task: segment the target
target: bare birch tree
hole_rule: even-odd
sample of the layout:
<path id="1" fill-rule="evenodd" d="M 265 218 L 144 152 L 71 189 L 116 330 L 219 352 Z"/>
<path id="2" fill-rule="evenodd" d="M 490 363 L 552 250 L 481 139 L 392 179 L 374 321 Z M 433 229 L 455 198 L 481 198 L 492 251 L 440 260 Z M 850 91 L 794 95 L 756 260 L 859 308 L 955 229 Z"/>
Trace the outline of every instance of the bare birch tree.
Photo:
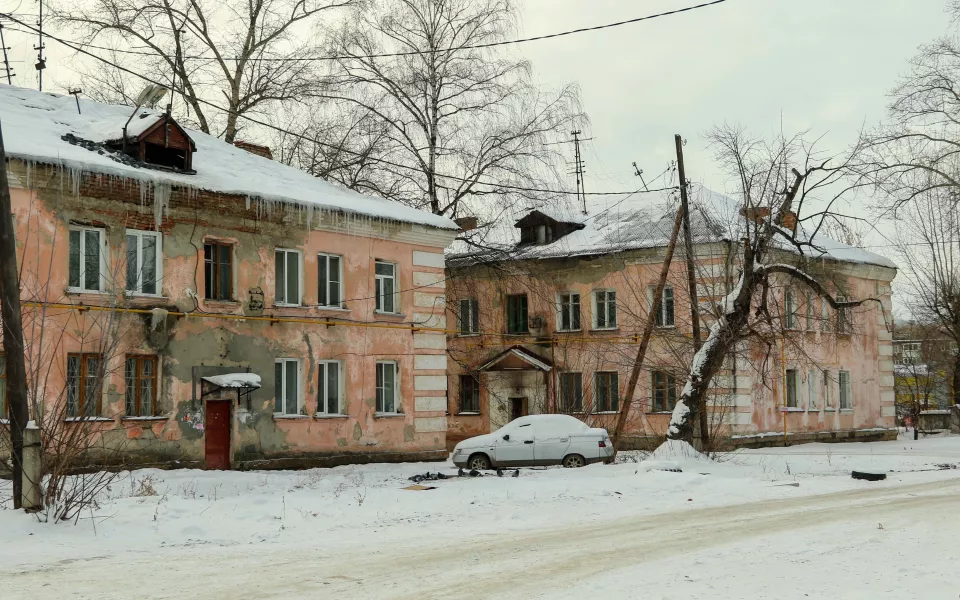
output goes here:
<path id="1" fill-rule="evenodd" d="M 509 58 L 493 46 L 509 37 L 514 30 L 516 15 L 512 0 L 386 0 L 358 12 L 334 33 L 329 51 L 335 59 L 324 99 L 352 104 L 383 127 L 386 158 L 400 168 L 379 163 L 385 188 L 379 193 L 440 214 L 456 216 L 465 199 L 490 195 L 516 198 L 528 194 L 519 188 L 555 187 L 563 168 L 562 146 L 554 144 L 583 121 L 577 88 L 571 84 L 552 94 L 534 85 L 529 63 Z"/>
<path id="2" fill-rule="evenodd" d="M 242 115 L 264 114 L 279 103 L 301 100 L 317 92 L 320 79 L 315 64 L 321 53 L 311 30 L 324 16 L 357 4 L 359 0 L 85 0 L 79 2 L 64 0 L 52 6 L 55 20 L 78 34 L 84 43 L 94 43 L 115 49 L 110 56 L 114 62 L 162 82 L 181 95 L 185 105 L 180 117 L 195 124 L 198 129 L 232 143 L 242 128 Z M 82 73 L 88 93 L 96 99 L 131 102 L 143 85 L 112 67 L 99 64 Z M 203 101 L 223 106 L 227 111 L 217 111 Z"/>
<path id="3" fill-rule="evenodd" d="M 835 203 L 849 188 L 842 179 L 849 160 L 832 162 L 819 160 L 813 147 L 806 144 L 802 137 L 780 137 L 769 143 L 751 137 L 737 127 L 721 127 L 709 134 L 719 162 L 737 181 L 736 199 L 741 206 L 741 271 L 732 290 L 721 302 L 703 346 L 696 352 L 672 417 L 668 433 L 670 438 L 692 441 L 697 420 L 696 412 L 727 355 L 743 340 L 758 340 L 769 345 L 782 325 L 777 309 L 771 307 L 773 288 L 784 284 L 802 287 L 838 312 L 838 325 L 846 321 L 845 312 L 874 299 L 839 300 L 844 290 L 831 291 L 833 286 L 814 259 L 827 254 L 816 244 L 816 237 Z M 803 207 L 822 193 L 828 195 L 824 209 L 804 216 Z"/>
<path id="4" fill-rule="evenodd" d="M 897 212 L 897 249 L 902 261 L 907 282 L 904 292 L 910 298 L 913 315 L 918 321 L 935 324 L 942 336 L 952 341 L 955 345 L 960 344 L 960 209 L 956 190 L 941 188 L 934 188 L 916 196 L 911 202 L 902 206 Z M 949 366 L 953 403 L 960 403 L 960 354 L 953 352 Z"/>

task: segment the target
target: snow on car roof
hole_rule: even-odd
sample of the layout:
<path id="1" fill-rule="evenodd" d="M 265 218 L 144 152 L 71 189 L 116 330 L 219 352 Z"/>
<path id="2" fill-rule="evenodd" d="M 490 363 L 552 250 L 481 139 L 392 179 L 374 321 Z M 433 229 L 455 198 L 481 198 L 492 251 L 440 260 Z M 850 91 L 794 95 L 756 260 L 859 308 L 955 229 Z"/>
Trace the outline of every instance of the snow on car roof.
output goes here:
<path id="1" fill-rule="evenodd" d="M 111 152 L 72 143 L 63 138 L 69 136 L 95 143 L 121 138 L 123 125 L 134 111 L 132 107 L 103 104 L 80 98 L 80 113 L 73 97 L 0 84 L 0 113 L 7 156 L 31 163 L 55 165 L 71 171 L 72 179 L 78 182 L 80 174 L 91 173 L 132 179 L 149 186 L 171 186 L 243 196 L 269 206 L 275 202 L 290 203 L 309 209 L 328 210 L 449 230 L 460 229 L 451 219 L 384 199 L 364 195 L 332 184 L 293 167 L 251 153 L 202 132 L 185 129 L 196 145 L 192 164 L 195 174 L 149 169 L 115 161 Z M 128 136 L 134 136 L 150 127 L 160 115 L 152 109 L 140 108 L 128 127 Z"/>

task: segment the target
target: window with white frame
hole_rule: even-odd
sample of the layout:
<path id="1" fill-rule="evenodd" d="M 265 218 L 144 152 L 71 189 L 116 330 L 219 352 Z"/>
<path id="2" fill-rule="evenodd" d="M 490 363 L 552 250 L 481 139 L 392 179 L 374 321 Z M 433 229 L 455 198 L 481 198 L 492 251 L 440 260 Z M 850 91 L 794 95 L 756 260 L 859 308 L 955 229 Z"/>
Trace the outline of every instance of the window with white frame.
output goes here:
<path id="1" fill-rule="evenodd" d="M 68 287 L 74 291 L 103 291 L 106 272 L 106 255 L 104 251 L 105 233 L 102 229 L 78 226 L 70 226 L 69 231 L 69 276 Z"/>
<path id="2" fill-rule="evenodd" d="M 841 335 L 847 335 L 851 333 L 851 308 L 840 308 L 836 310 L 837 318 L 837 325 L 836 332 Z M 842 295 L 837 295 L 837 302 L 846 302 L 847 298 Z"/>
<path id="3" fill-rule="evenodd" d="M 786 397 L 786 406 L 789 408 L 798 408 L 798 398 L 799 372 L 795 369 L 786 369 L 786 383 L 785 387 Z"/>
<path id="4" fill-rule="evenodd" d="M 342 291 L 343 287 L 342 256 L 320 253 L 318 257 L 318 306 L 340 308 L 344 307 Z"/>
<path id="5" fill-rule="evenodd" d="M 674 290 L 672 286 L 667 286 L 664 288 L 659 309 L 655 315 L 655 325 L 658 327 L 671 327 L 675 326 L 675 313 Z M 652 307 L 656 287 L 651 285 L 648 289 L 648 297 Z"/>
<path id="6" fill-rule="evenodd" d="M 581 329 L 581 303 L 580 294 L 576 293 L 561 293 L 559 296 L 559 307 L 558 322 L 557 326 L 559 331 L 577 331 Z"/>
<path id="7" fill-rule="evenodd" d="M 321 414 L 333 415 L 341 414 L 343 403 L 343 390 L 342 363 L 338 361 L 319 361 L 318 366 L 318 392 L 316 413 Z"/>
<path id="8" fill-rule="evenodd" d="M 808 410 L 815 411 L 819 409 L 818 393 L 817 384 L 818 380 L 815 369 L 810 369 L 808 372 L 807 382 L 808 394 Z"/>
<path id="9" fill-rule="evenodd" d="M 478 299 L 470 299 L 461 299 L 459 302 L 458 327 L 460 335 L 479 334 L 479 306 Z"/>
<path id="10" fill-rule="evenodd" d="M 397 265 L 393 263 L 377 259 L 375 262 L 375 281 L 376 311 L 388 313 L 397 313 Z"/>
<path id="11" fill-rule="evenodd" d="M 835 407 L 833 403 L 834 394 L 833 393 L 833 378 L 829 370 L 824 370 L 822 373 L 822 385 L 824 404 L 824 408 L 832 411 Z"/>
<path id="12" fill-rule="evenodd" d="M 400 412 L 398 377 L 399 366 L 397 362 L 393 361 L 378 361 L 376 364 L 376 412 L 383 414 L 395 414 Z"/>
<path id="13" fill-rule="evenodd" d="M 617 327 L 617 315 L 616 292 L 611 290 L 594 291 L 594 329 L 612 329 Z"/>
<path id="14" fill-rule="evenodd" d="M 850 375 L 849 371 L 842 371 L 838 371 L 839 407 L 842 410 L 852 409 L 852 401 Z"/>
<path id="15" fill-rule="evenodd" d="M 275 361 L 275 404 L 274 413 L 281 415 L 300 415 L 300 388 L 299 384 L 300 378 L 300 363 L 298 359 L 282 358 Z"/>
<path id="16" fill-rule="evenodd" d="M 921 354 L 921 343 L 917 342 L 913 342 L 909 343 L 904 343 L 900 344 L 900 362 L 903 364 L 916 364 L 919 362 Z"/>
<path id="17" fill-rule="evenodd" d="M 832 317 L 831 313 L 832 309 L 828 301 L 824 299 L 821 302 L 821 332 L 828 333 L 832 331 Z"/>
<path id="18" fill-rule="evenodd" d="M 300 305 L 302 300 L 301 295 L 301 254 L 298 250 L 277 249 L 275 253 L 275 303 L 279 305 L 294 306 Z"/>
<path id="19" fill-rule="evenodd" d="M 815 305 L 815 298 L 809 292 L 805 296 L 805 329 L 809 332 L 814 331 L 815 327 L 814 328 L 815 315 L 814 311 Z"/>
<path id="20" fill-rule="evenodd" d="M 786 287 L 784 295 L 784 325 L 786 329 L 792 330 L 798 328 L 797 315 L 796 294 L 792 288 Z"/>
<path id="21" fill-rule="evenodd" d="M 160 283 L 162 276 L 162 265 L 161 234 L 156 232 L 133 230 L 126 230 L 126 291 L 135 294 L 160 295 Z"/>
<path id="22" fill-rule="evenodd" d="M 597 412 L 615 412 L 619 410 L 619 391 L 618 372 L 596 372 L 594 386 L 595 403 L 594 410 Z"/>

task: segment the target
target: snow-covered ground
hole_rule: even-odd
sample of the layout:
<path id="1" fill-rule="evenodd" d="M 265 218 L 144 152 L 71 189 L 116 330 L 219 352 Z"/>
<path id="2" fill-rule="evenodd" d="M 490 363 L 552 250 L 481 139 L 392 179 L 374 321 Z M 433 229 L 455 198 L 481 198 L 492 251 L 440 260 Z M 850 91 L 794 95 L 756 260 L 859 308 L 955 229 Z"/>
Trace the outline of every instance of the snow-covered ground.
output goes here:
<path id="1" fill-rule="evenodd" d="M 960 436 L 862 444 L 809 444 L 789 448 L 739 451 L 716 461 L 695 460 L 670 451 L 658 456 L 625 455 L 626 462 L 576 469 L 522 469 L 519 476 L 463 478 L 423 483 L 436 489 L 422 491 L 404 490 L 411 475 L 428 471 L 456 474 L 451 464 L 384 464 L 282 472 L 135 471 L 116 481 L 96 510 L 82 516 L 77 525 L 42 523 L 20 512 L 0 509 L 0 597 L 6 599 L 93 598 L 455 598 L 956 598 L 955 566 L 960 558 Z M 887 481 L 871 483 L 850 479 L 853 467 L 889 471 Z M 9 496 L 9 482 L 0 482 L 0 495 Z M 677 465 L 683 472 L 662 471 Z"/>

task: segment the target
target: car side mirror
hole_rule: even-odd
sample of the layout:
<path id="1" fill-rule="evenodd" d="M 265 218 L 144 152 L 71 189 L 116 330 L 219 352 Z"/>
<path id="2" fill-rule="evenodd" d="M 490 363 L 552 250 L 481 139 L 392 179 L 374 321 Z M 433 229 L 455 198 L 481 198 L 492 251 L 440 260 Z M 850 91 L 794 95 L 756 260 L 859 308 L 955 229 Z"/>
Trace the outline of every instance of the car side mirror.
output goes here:
<path id="1" fill-rule="evenodd" d="M 505 434 L 502 439 L 506 441 L 509 441 L 510 437 L 509 434 Z"/>

